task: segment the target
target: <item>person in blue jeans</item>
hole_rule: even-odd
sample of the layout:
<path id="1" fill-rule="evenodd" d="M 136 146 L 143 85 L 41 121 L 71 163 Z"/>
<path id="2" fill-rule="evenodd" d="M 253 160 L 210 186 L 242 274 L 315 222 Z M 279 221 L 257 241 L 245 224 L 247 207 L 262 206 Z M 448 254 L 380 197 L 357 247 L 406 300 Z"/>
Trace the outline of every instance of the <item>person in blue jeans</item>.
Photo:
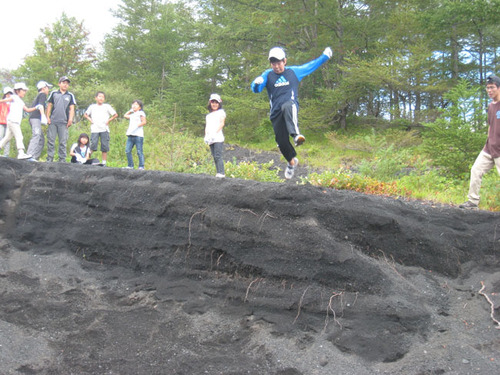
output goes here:
<path id="1" fill-rule="evenodd" d="M 270 62 L 271 68 L 267 70 L 254 80 L 251 85 L 251 88 L 254 93 L 259 93 L 266 87 L 270 102 L 270 117 L 275 135 L 275 139 L 282 154 L 288 162 L 285 172 L 285 179 L 291 179 L 298 165 L 297 154 L 294 147 L 290 141 L 290 135 L 293 139 L 296 147 L 305 142 L 305 137 L 300 133 L 298 125 L 298 116 L 299 104 L 298 100 L 299 88 L 299 84 L 302 79 L 316 70 L 324 63 L 330 59 L 332 55 L 332 51 L 330 47 L 326 48 L 320 57 L 300 66 L 294 66 L 286 67 L 287 60 L 285 51 L 280 47 L 275 47 L 270 50 L 268 58 Z"/>
<path id="2" fill-rule="evenodd" d="M 126 149 L 125 150 L 128 164 L 127 169 L 134 169 L 134 163 L 132 155 L 132 150 L 134 146 L 136 147 L 139 163 L 139 170 L 144 170 L 145 162 L 143 150 L 144 134 L 143 128 L 146 124 L 146 115 L 143 110 L 143 104 L 141 100 L 134 100 L 132 104 L 132 108 L 123 116 L 129 120 L 129 126 L 126 133 L 127 137 Z"/>
<path id="3" fill-rule="evenodd" d="M 222 100 L 219 94 L 213 93 L 209 99 L 207 108 L 209 113 L 206 117 L 205 135 L 204 140 L 207 145 L 209 145 L 216 167 L 216 177 L 221 178 L 225 177 L 223 156 L 224 146 L 224 139 L 223 128 L 225 124 L 226 114 L 222 106 Z"/>

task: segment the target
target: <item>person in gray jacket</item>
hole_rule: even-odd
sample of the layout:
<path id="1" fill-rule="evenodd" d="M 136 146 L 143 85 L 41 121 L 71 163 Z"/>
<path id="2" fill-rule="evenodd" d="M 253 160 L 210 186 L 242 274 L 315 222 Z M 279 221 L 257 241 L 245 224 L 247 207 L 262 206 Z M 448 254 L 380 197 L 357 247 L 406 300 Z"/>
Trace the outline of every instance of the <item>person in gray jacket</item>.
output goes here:
<path id="1" fill-rule="evenodd" d="M 59 80 L 59 90 L 55 90 L 50 93 L 48 100 L 47 111 L 46 115 L 48 124 L 47 139 L 47 161 L 51 163 L 54 159 L 55 151 L 55 141 L 57 136 L 59 139 L 59 144 L 58 153 L 60 162 L 65 162 L 67 152 L 66 145 L 69 133 L 68 130 L 72 124 L 74 119 L 76 102 L 74 95 L 68 91 L 70 81 L 68 77 L 62 76 Z"/>
<path id="2" fill-rule="evenodd" d="M 32 112 L 29 117 L 29 122 L 32 129 L 32 137 L 28 146 L 28 154 L 32 155 L 32 160 L 37 162 L 40 157 L 45 143 L 45 139 L 42 128 L 42 124 L 46 125 L 47 121 L 45 114 L 47 97 L 49 93 L 49 89 L 54 86 L 44 81 L 40 81 L 37 85 L 38 93 L 33 102 L 32 107 L 41 106 L 43 110 Z"/>

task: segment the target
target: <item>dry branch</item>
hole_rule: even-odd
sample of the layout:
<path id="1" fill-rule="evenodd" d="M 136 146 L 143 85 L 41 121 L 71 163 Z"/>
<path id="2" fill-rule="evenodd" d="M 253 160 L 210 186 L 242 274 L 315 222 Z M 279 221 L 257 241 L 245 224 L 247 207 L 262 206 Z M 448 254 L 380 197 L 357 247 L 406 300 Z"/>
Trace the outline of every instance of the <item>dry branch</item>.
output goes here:
<path id="1" fill-rule="evenodd" d="M 186 257 L 189 254 L 191 246 L 191 226 L 194 216 L 204 213 L 207 209 L 208 208 L 204 208 L 204 209 L 198 211 L 194 213 L 191 217 L 189 221 L 188 232 L 188 247 Z"/>
<path id="2" fill-rule="evenodd" d="M 258 278 L 254 280 L 249 284 L 249 286 L 247 288 L 245 297 L 243 302 L 246 302 L 248 297 L 249 292 L 251 287 L 254 283 L 262 280 L 262 278 Z"/>
<path id="3" fill-rule="evenodd" d="M 332 311 L 333 315 L 333 319 L 339 326 L 342 330 L 342 326 L 341 323 L 337 320 L 335 311 L 333 308 L 332 303 L 334 298 L 340 296 L 340 305 L 342 309 L 343 303 L 343 298 L 344 292 L 333 292 L 330 298 L 328 303 L 324 329 L 325 331 L 328 324 L 329 316 L 329 311 Z"/>
<path id="4" fill-rule="evenodd" d="M 301 311 L 301 308 L 304 298 L 305 295 L 310 286 L 308 286 L 304 291 L 299 301 L 298 309 L 297 314 L 293 322 L 294 325 L 299 316 Z"/>
<path id="5" fill-rule="evenodd" d="M 482 286 L 478 293 L 483 296 L 484 296 L 487 301 L 490 305 L 490 315 L 492 319 L 495 323 L 496 325 L 495 329 L 500 329 L 500 321 L 499 321 L 494 317 L 495 307 L 494 303 L 484 291 L 485 287 L 485 284 L 482 280 L 481 283 Z"/>

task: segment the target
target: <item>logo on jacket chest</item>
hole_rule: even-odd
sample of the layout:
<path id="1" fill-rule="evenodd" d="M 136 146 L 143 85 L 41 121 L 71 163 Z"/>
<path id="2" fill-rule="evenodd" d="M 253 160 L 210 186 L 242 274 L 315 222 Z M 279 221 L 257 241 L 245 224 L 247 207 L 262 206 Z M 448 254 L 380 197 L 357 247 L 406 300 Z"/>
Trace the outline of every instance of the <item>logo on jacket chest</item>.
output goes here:
<path id="1" fill-rule="evenodd" d="M 280 76 L 278 80 L 275 82 L 274 87 L 279 87 L 286 86 L 290 85 L 289 80 L 288 82 L 284 76 Z"/>

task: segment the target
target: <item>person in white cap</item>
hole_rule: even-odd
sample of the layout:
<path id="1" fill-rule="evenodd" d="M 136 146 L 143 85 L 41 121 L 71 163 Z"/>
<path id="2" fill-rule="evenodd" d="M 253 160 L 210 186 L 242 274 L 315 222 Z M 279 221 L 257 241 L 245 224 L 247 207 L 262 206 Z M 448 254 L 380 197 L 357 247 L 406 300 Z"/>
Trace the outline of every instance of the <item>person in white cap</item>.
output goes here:
<path id="1" fill-rule="evenodd" d="M 207 145 L 209 145 L 216 167 L 216 177 L 221 178 L 225 177 L 223 156 L 224 146 L 224 135 L 222 131 L 225 124 L 226 114 L 222 107 L 222 100 L 220 95 L 214 93 L 210 96 L 207 109 L 208 109 L 209 113 L 206 117 L 205 135 L 204 140 Z"/>
<path id="2" fill-rule="evenodd" d="M 29 120 L 32 130 L 32 137 L 28 146 L 27 154 L 32 155 L 32 161 L 38 161 L 45 145 L 45 138 L 43 133 L 42 126 L 47 124 L 47 120 L 45 115 L 47 96 L 52 85 L 44 81 L 39 81 L 37 85 L 38 93 L 32 104 L 32 107 L 40 108 L 40 111 L 35 111 L 30 114 Z"/>
<path id="3" fill-rule="evenodd" d="M 320 57 L 300 66 L 294 66 L 286 67 L 287 60 L 285 51 L 280 47 L 275 47 L 270 50 L 268 58 L 272 67 L 253 80 L 251 88 L 254 93 L 259 93 L 266 87 L 270 101 L 270 117 L 273 127 L 275 135 L 275 139 L 281 152 L 288 163 L 285 172 L 285 179 L 291 179 L 298 165 L 298 161 L 296 151 L 290 140 L 290 135 L 293 139 L 296 147 L 305 142 L 305 137 L 300 133 L 298 125 L 298 113 L 299 107 L 298 96 L 299 84 L 302 79 L 316 70 L 324 63 L 330 59 L 332 55 L 332 51 L 330 47 L 326 48 Z"/>
<path id="4" fill-rule="evenodd" d="M 18 152 L 17 159 L 30 159 L 31 155 L 25 153 L 25 148 L 23 142 L 23 137 L 21 129 L 21 123 L 23 115 L 23 110 L 27 112 L 32 112 L 39 109 L 34 107 L 30 108 L 27 107 L 22 99 L 25 95 L 28 89 L 24 83 L 16 83 L 14 87 L 14 94 L 9 98 L 0 100 L 0 102 L 11 102 L 10 107 L 9 114 L 7 118 L 7 132 L 5 137 L 0 142 L 0 149 L 2 149 L 9 140 L 14 136 L 16 140 L 16 144 Z"/>
<path id="5" fill-rule="evenodd" d="M 6 134 L 7 128 L 7 119 L 9 112 L 10 102 L 2 102 L 0 105 L 0 140 L 3 139 Z M 2 99 L 9 98 L 13 94 L 14 90 L 10 87 L 5 87 L 3 90 L 3 95 Z M 3 156 L 8 157 L 10 149 L 10 141 L 6 143 L 6 144 L 3 150 L 4 151 Z"/>

